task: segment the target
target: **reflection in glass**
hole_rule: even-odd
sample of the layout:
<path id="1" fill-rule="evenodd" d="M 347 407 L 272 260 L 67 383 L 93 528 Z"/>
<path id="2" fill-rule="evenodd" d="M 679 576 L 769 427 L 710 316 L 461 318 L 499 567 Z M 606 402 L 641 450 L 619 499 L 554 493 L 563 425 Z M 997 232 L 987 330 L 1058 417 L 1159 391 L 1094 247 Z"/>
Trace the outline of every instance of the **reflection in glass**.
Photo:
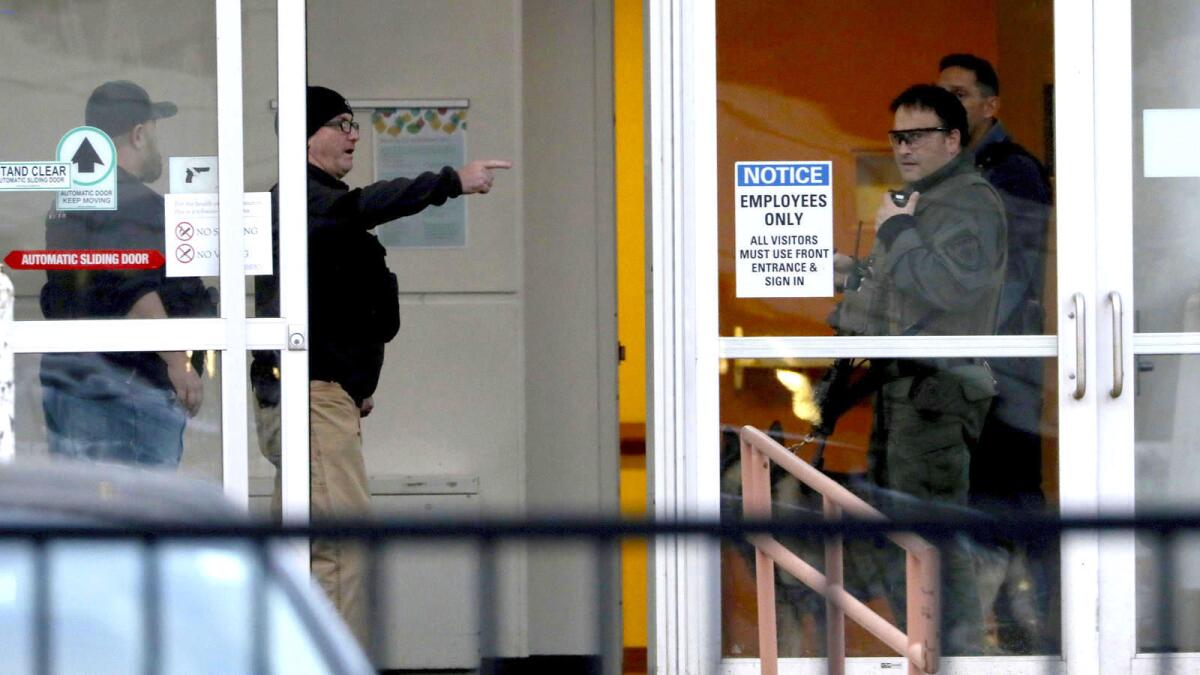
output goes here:
<path id="1" fill-rule="evenodd" d="M 851 388 L 867 381 L 835 421 L 821 416 L 838 407 L 825 398 L 830 389 L 827 375 L 838 362 L 828 359 L 741 359 L 722 363 L 722 506 L 727 517 L 741 514 L 740 456 L 736 430 L 746 423 L 767 431 L 783 445 L 886 514 L 912 517 L 1050 509 L 1057 498 L 1057 441 L 1055 405 L 1049 405 L 1032 424 L 1024 446 L 1011 446 L 1013 427 L 1000 434 L 984 420 L 993 398 L 973 396 L 974 371 L 964 359 L 878 360 L 885 377 L 871 385 L 872 368 L 868 360 L 850 361 Z M 1056 543 L 955 538 L 942 543 L 944 654 L 1050 654 L 1059 652 L 1058 552 Z M 899 548 L 873 541 L 848 541 L 845 568 L 847 589 L 885 617 L 904 617 L 904 560 Z M 722 558 L 723 653 L 727 656 L 757 655 L 752 549 L 748 545 L 726 544 Z M 824 601 L 785 572 L 776 571 L 780 656 L 821 656 L 824 652 Z M 821 498 L 777 467 L 772 469 L 774 515 L 821 517 Z M 862 629 L 847 622 L 847 647 L 849 655 L 882 656 L 891 652 Z M 823 566 L 822 541 L 795 537 L 785 543 L 820 570 Z M 986 369 L 1016 371 L 1025 359 L 988 359 Z M 1051 382 L 1037 385 L 1038 400 L 1056 401 Z M 972 464 L 991 460 L 994 471 L 982 477 L 971 470 Z M 808 438 L 812 430 L 832 431 L 824 442 Z M 1041 361 L 1036 370 L 1054 372 L 1053 362 Z"/>
<path id="2" fill-rule="evenodd" d="M 217 352 L 198 350 L 174 353 L 139 352 L 21 355 L 15 358 L 16 406 L 16 450 L 18 457 L 47 456 L 60 459 L 109 462 L 184 471 L 220 481 L 222 475 L 219 358 Z M 185 379 L 177 385 L 168 374 L 163 356 L 180 359 Z"/>
<path id="3" fill-rule="evenodd" d="M 1136 302 L 1135 330 L 1142 332 L 1200 332 L 1200 280 L 1195 263 L 1200 255 L 1194 224 L 1188 215 L 1196 211 L 1194 150 L 1180 141 L 1178 128 L 1169 124 L 1155 124 L 1149 110 L 1169 114 L 1157 120 L 1172 119 L 1170 113 L 1187 114 L 1200 107 L 1200 96 L 1194 86 L 1180 86 L 1180 82 L 1193 82 L 1199 74 L 1196 34 L 1200 31 L 1194 3 L 1187 0 L 1161 0 L 1151 3 L 1131 3 L 1132 20 L 1133 172 L 1133 199 L 1132 228 L 1134 291 Z"/>
<path id="4" fill-rule="evenodd" d="M 91 269 L 51 270 L 48 286 L 45 263 L 10 270 L 18 298 L 16 320 L 111 318 L 127 315 L 142 292 L 133 287 L 141 282 L 163 283 L 164 260 L 175 262 L 176 245 L 167 246 L 168 225 L 162 194 L 216 190 L 196 189 L 181 158 L 216 156 L 216 61 L 215 16 L 212 3 L 165 3 L 154 0 L 95 0 L 84 3 L 14 0 L 0 12 L 0 57 L 12 75 L 0 83 L 0 100 L 20 101 L 23 113 L 0 119 L 0 141 L 5 161 L 30 162 L 62 161 L 70 164 L 75 199 L 63 201 L 60 189 L 0 191 L 0 258 L 14 251 L 100 252 L 119 251 L 154 252 L 153 268 L 134 269 L 102 260 L 94 261 Z M 215 279 L 193 289 L 191 299 L 175 303 L 164 294 L 148 316 L 212 316 L 204 286 L 215 285 Z M 86 124 L 104 132 L 85 132 L 87 145 L 75 131 Z M 101 199 L 99 191 L 107 191 L 111 180 L 115 193 Z M 194 238 L 185 244 L 202 249 Z M 200 283 L 196 272 L 189 281 Z"/>
<path id="5" fill-rule="evenodd" d="M 1200 486 L 1195 479 L 1200 473 L 1200 453 L 1195 452 L 1200 440 L 1200 417 L 1195 412 L 1194 402 L 1200 397 L 1200 355 L 1137 355 L 1135 408 L 1136 506 L 1139 513 L 1150 514 L 1194 509 L 1200 497 Z M 1177 536 L 1169 548 L 1161 548 L 1165 542 L 1149 533 L 1138 537 L 1136 548 L 1137 574 L 1137 620 L 1138 652 L 1200 651 L 1200 538 L 1193 534 Z"/>
<path id="6" fill-rule="evenodd" d="M 876 218 L 888 192 L 914 183 L 899 171 L 887 133 L 895 126 L 888 102 L 912 83 L 939 82 L 942 58 L 954 52 L 970 52 L 993 63 L 1000 78 L 985 111 L 996 124 L 977 124 L 974 79 L 956 82 L 970 122 L 971 139 L 962 145 L 974 154 L 976 168 L 1000 190 L 1008 220 L 1008 269 L 998 332 L 1005 334 L 1054 333 L 1053 316 L 1042 317 L 1042 306 L 1053 306 L 1055 270 L 1053 195 L 1053 3 L 1048 0 L 996 4 L 964 14 L 955 2 L 921 2 L 919 12 L 899 4 L 858 1 L 831 3 L 804 0 L 782 3 L 769 0 L 717 1 L 717 183 L 720 332 L 722 336 L 821 336 L 835 333 L 826 321 L 838 298 L 808 296 L 799 290 L 790 297 L 748 297 L 739 294 L 737 265 L 778 253 L 786 265 L 787 247 L 749 243 L 741 220 L 751 211 L 738 199 L 733 170 L 739 161 L 831 162 L 832 171 L 831 201 L 827 209 L 808 211 L 793 234 L 814 234 L 803 224 L 831 217 L 834 252 L 864 259 L 876 245 Z M 781 59 L 768 45 L 788 44 L 789 59 Z M 814 275 L 837 275 L 819 260 Z M 939 120 L 927 120 L 905 128 L 940 127 Z M 798 75 L 794 63 L 821 64 Z M 802 203 L 804 189 L 795 189 L 795 198 L 790 203 Z M 762 271 L 780 270 L 770 259 Z M 792 234 L 780 226 L 774 234 Z"/>
<path id="7" fill-rule="evenodd" d="M 85 124 L 104 133 L 86 131 L 100 146 L 108 148 L 107 188 L 103 177 L 86 184 L 101 183 L 91 191 L 107 195 L 105 204 L 89 205 L 86 199 L 63 192 L 45 218 L 45 245 L 48 259 L 64 260 L 46 271 L 47 281 L 40 291 L 41 314 L 47 319 L 135 318 L 140 319 L 216 317 L 217 294 L 190 271 L 205 247 L 195 239 L 203 229 L 197 211 L 185 217 L 167 213 L 164 198 L 148 186 L 162 175 L 165 161 L 159 147 L 159 121 L 174 117 L 179 110 L 173 101 L 154 101 L 139 84 L 123 80 L 103 83 L 92 91 L 85 106 Z M 190 241 L 173 246 L 171 263 L 165 260 L 164 236 L 167 218 L 172 220 L 173 236 Z M 91 164 L 103 163 L 93 150 L 89 156 L 87 175 L 102 171 Z M 155 377 L 147 368 L 139 368 L 140 374 Z M 93 148 L 84 138 L 80 151 Z M 183 364 L 166 359 L 175 368 Z M 171 270 L 178 260 L 179 269 Z"/>
<path id="8" fill-rule="evenodd" d="M 280 466 L 281 468 L 281 361 L 279 351 L 259 350 L 251 353 L 250 369 L 252 392 L 248 402 L 251 409 L 248 438 L 253 439 L 249 453 L 249 466 L 251 507 L 255 515 L 276 519 L 280 517 L 282 503 Z"/>

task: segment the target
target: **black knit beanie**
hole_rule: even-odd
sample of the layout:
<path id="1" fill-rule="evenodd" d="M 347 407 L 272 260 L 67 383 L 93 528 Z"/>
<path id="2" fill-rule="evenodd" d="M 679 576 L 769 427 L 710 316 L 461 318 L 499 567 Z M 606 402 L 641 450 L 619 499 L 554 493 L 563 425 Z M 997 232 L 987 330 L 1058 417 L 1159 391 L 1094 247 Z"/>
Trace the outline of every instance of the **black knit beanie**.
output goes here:
<path id="1" fill-rule="evenodd" d="M 344 113 L 353 113 L 346 99 L 334 90 L 319 86 L 308 86 L 307 91 L 307 137 L 311 138 L 322 126 L 334 118 Z"/>

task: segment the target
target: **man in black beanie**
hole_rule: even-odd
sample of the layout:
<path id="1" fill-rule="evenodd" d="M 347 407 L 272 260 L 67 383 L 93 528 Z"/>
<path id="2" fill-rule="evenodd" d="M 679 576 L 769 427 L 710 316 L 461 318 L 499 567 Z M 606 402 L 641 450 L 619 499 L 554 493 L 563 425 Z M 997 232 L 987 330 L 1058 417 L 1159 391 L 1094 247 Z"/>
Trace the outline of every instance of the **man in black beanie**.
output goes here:
<path id="1" fill-rule="evenodd" d="M 310 86 L 307 93 L 310 376 L 310 466 L 312 519 L 356 517 L 370 511 L 368 483 L 362 451 L 360 418 L 370 414 L 383 363 L 385 345 L 397 334 L 400 324 L 397 278 L 385 265 L 386 251 L 371 231 L 378 225 L 440 205 L 461 195 L 490 192 L 495 170 L 511 168 L 511 161 L 475 160 L 456 170 L 449 166 L 411 178 L 384 180 L 353 190 L 341 180 L 352 168 L 360 128 L 346 99 L 330 88 Z M 315 540 L 310 553 L 313 572 L 362 644 L 367 645 L 365 588 L 366 558 L 361 546 L 342 541 Z M 257 352 L 251 374 L 259 404 L 258 419 L 260 448 L 279 467 L 278 409 L 279 387 L 274 352 Z M 279 316 L 278 277 L 257 277 L 256 306 L 258 316 Z M 278 185 L 272 190 L 275 236 L 278 243 Z M 280 486 L 277 470 L 274 506 L 278 510 Z M 274 269 L 278 270 L 278 244 Z"/>

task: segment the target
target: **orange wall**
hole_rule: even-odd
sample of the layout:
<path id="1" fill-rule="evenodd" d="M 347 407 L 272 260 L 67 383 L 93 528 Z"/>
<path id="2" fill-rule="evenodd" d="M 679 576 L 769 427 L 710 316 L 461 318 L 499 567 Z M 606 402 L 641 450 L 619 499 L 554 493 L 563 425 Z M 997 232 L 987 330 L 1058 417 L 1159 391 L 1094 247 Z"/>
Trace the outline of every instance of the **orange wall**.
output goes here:
<path id="1" fill-rule="evenodd" d="M 883 0 L 717 0 L 719 120 L 719 177 L 732 176 L 732 163 L 745 159 L 829 159 L 835 162 L 835 237 L 839 250 L 853 249 L 857 221 L 870 216 L 856 205 L 855 159 L 865 151 L 888 155 L 885 133 L 891 125 L 890 100 L 909 84 L 936 80 L 939 57 L 952 52 L 973 52 L 994 62 L 1002 81 L 1002 118 L 1013 134 L 1037 156 L 1045 155 L 1042 90 L 1053 81 L 1052 0 L 912 0 L 902 3 Z M 646 415 L 643 100 L 642 0 L 614 0 L 614 44 L 618 260 L 618 334 L 627 356 L 620 369 L 620 421 L 643 424 Z M 734 326 L 743 326 L 748 334 L 823 334 L 832 300 L 738 300 L 733 297 L 732 258 L 732 184 L 720 179 L 721 333 L 730 336 Z M 732 386 L 731 374 L 722 378 L 722 421 L 767 425 L 772 419 L 783 419 L 790 432 L 802 431 L 794 419 L 789 424 L 790 396 L 776 383 L 770 370 L 750 370 L 740 391 Z M 645 645 L 645 548 L 624 552 L 625 645 Z M 830 452 L 830 470 L 861 471 L 870 410 L 864 408 L 850 413 L 838 435 L 848 452 Z M 645 458 L 622 457 L 622 513 L 633 515 L 645 512 Z M 819 130 L 795 121 L 823 116 L 830 126 Z M 861 249 L 869 247 L 870 232 L 864 232 Z M 1052 294 L 1054 274 L 1051 267 L 1047 292 Z M 810 363 L 810 374 L 818 376 L 822 368 Z M 1053 465 L 1056 451 L 1047 452 L 1048 464 Z"/>
<path id="2" fill-rule="evenodd" d="M 864 253 L 871 246 L 873 214 L 880 198 L 862 200 L 863 187 L 888 178 L 858 173 L 860 167 L 871 162 L 890 171 L 891 155 L 885 134 L 891 126 L 890 101 L 910 84 L 936 81 L 940 57 L 952 52 L 970 52 L 991 60 L 1001 77 L 1003 107 L 1001 117 L 1014 135 L 1036 155 L 1045 156 L 1043 90 L 1053 79 L 1052 0 L 910 0 L 904 3 L 881 0 L 717 0 L 719 292 L 719 323 L 722 336 L 829 335 L 826 317 L 834 306 L 834 298 L 766 299 L 735 298 L 733 163 L 754 160 L 827 160 L 833 162 L 835 247 L 844 253 L 854 250 L 858 222 L 865 221 L 859 250 Z M 766 426 L 778 419 L 795 442 L 809 427 L 793 415 L 791 394 L 775 379 L 773 365 L 742 362 L 727 362 L 720 386 L 722 424 Z M 727 556 L 723 578 L 723 648 L 727 654 L 752 655 L 755 651 L 753 624 L 753 586 L 740 571 L 742 560 Z M 827 448 L 826 471 L 860 473 L 866 469 L 865 449 L 872 419 L 869 402 L 848 413 Z M 1057 439 L 1047 437 L 1044 455 L 1048 481 L 1056 483 Z M 878 644 L 863 635 L 851 635 L 850 648 L 854 654 L 882 653 Z M 818 379 L 827 363 L 812 358 L 792 366 Z M 1054 279 L 1053 256 L 1047 276 Z M 1057 412 L 1048 406 L 1047 417 L 1052 419 Z"/>
<path id="3" fill-rule="evenodd" d="M 795 299 L 738 299 L 734 297 L 733 164 L 745 160 L 826 160 L 833 161 L 835 244 L 840 252 L 854 251 L 859 221 L 866 221 L 859 250 L 870 249 L 874 204 L 864 213 L 857 204 L 860 157 L 874 153 L 890 169 L 886 132 L 891 126 L 890 101 L 910 84 L 936 81 L 938 60 L 948 52 L 969 51 L 994 61 L 1000 70 L 996 0 L 914 0 L 904 3 L 852 0 L 831 3 L 819 0 L 742 0 L 717 2 L 718 156 L 721 335 L 734 335 L 738 326 L 748 335 L 829 335 L 825 319 L 834 306 L 833 298 Z"/>
<path id="4" fill-rule="evenodd" d="M 996 0 L 908 0 L 904 3 L 875 0 L 791 0 L 725 0 L 717 2 L 718 80 L 758 86 L 825 105 L 847 132 L 882 139 L 892 117 L 886 109 L 891 99 L 910 83 L 936 81 L 938 59 L 949 52 L 966 51 L 988 58 L 1003 73 L 1003 64 L 998 63 Z"/>

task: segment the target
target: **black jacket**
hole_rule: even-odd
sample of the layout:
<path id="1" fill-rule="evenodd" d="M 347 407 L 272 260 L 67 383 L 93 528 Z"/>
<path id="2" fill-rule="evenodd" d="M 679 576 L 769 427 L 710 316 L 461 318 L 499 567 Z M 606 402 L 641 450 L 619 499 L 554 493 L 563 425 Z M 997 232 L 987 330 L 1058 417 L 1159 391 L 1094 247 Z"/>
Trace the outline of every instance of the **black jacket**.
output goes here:
<path id="1" fill-rule="evenodd" d="M 438 206 L 463 192 L 457 172 L 451 167 L 410 178 L 387 179 L 353 191 L 344 183 L 310 164 L 308 168 L 308 254 L 310 379 L 338 382 L 357 403 L 374 394 L 382 368 L 385 346 L 399 330 L 398 285 L 386 264 L 386 251 L 371 231 L 377 225 L 419 212 L 429 206 Z M 272 188 L 275 274 L 256 279 L 256 316 L 278 316 L 278 210 L 279 186 Z M 270 352 L 256 352 L 252 375 L 260 405 L 273 405 L 278 403 L 278 382 L 274 375 L 276 354 Z"/>
<path id="2" fill-rule="evenodd" d="M 216 315 L 216 305 L 202 281 L 195 277 L 166 277 L 164 268 L 149 270 L 103 270 L 49 271 L 40 295 L 41 310 L 46 319 L 91 319 L 124 317 L 141 297 L 152 292 L 158 293 L 169 317 L 210 317 Z M 46 218 L 46 245 L 48 249 L 89 250 L 111 249 L 118 250 L 150 249 L 165 253 L 164 198 L 125 170 L 118 168 L 117 190 L 118 208 L 113 211 L 91 211 L 69 212 L 51 209 Z M 157 354 L 150 352 L 120 352 L 98 355 L 59 354 L 42 357 L 42 384 L 61 387 L 80 385 L 79 396 L 103 396 L 94 386 L 81 384 L 93 370 L 111 372 L 111 367 L 134 374 L 164 390 L 172 390 L 165 363 Z M 95 358 L 105 359 L 108 365 L 94 363 Z"/>
<path id="3" fill-rule="evenodd" d="M 1013 141 L 998 120 L 983 137 L 975 151 L 975 163 L 980 172 L 998 191 L 1003 201 L 1008 224 L 1007 267 L 997 315 L 997 335 L 1037 335 L 1044 331 L 1043 295 L 1048 251 L 1049 220 L 1052 214 L 1052 191 L 1047 170 L 1031 153 Z M 1009 426 L 1035 435 L 1040 428 L 1043 393 L 1043 359 L 1024 359 L 994 359 L 990 361 L 999 391 L 991 414 Z"/>
<path id="4" fill-rule="evenodd" d="M 998 312 L 997 333 L 1011 335 L 1041 334 L 1043 330 L 1043 316 L 1041 304 L 1045 276 L 1048 228 L 1052 198 L 1052 194 L 1047 172 L 1043 165 L 1023 147 L 1013 141 L 998 120 L 987 132 L 974 152 L 976 165 L 981 174 L 997 189 L 1004 203 L 1008 228 L 1008 250 L 1006 275 Z"/>

